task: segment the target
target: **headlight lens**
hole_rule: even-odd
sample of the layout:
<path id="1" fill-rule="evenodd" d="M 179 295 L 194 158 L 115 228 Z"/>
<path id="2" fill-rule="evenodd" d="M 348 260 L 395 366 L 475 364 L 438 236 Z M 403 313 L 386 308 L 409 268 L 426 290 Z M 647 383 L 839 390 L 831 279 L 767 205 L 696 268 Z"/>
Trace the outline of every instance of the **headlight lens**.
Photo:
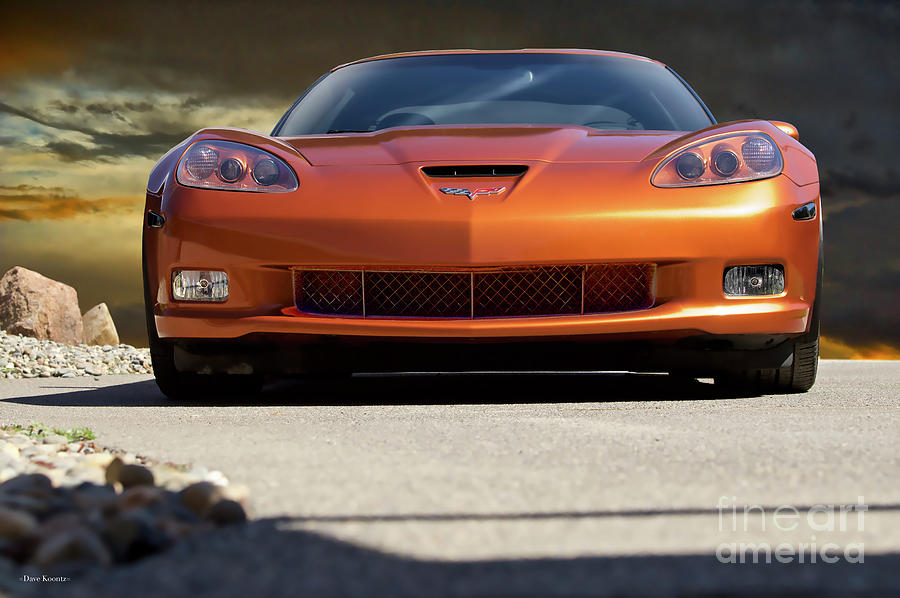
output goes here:
<path id="1" fill-rule="evenodd" d="M 207 178 L 215 171 L 218 163 L 218 154 L 211 148 L 207 146 L 199 146 L 192 149 L 185 159 L 185 169 L 194 179 L 201 180 Z"/>
<path id="2" fill-rule="evenodd" d="M 252 175 L 255 181 L 261 185 L 265 186 L 269 186 L 277 182 L 280 175 L 280 171 L 277 162 L 269 158 L 263 158 L 254 166 Z"/>
<path id="3" fill-rule="evenodd" d="M 182 157 L 176 170 L 176 178 L 179 183 L 186 186 L 213 189 L 256 192 L 284 192 L 293 191 L 298 188 L 298 180 L 290 166 L 276 156 L 254 147 L 232 142 L 213 140 L 196 142 L 189 147 Z"/>
<path id="4" fill-rule="evenodd" d="M 686 152 L 679 157 L 675 162 L 675 167 L 678 174 L 683 180 L 693 180 L 702 175 L 705 166 L 703 160 L 698 154 L 691 152 Z"/>
<path id="5" fill-rule="evenodd" d="M 658 187 L 677 187 L 724 184 L 768 178 L 780 174 L 783 167 L 783 160 L 780 150 L 771 138 L 764 133 L 754 132 L 729 135 L 698 143 L 685 147 L 666 158 L 656 169 L 651 178 L 651 183 Z"/>

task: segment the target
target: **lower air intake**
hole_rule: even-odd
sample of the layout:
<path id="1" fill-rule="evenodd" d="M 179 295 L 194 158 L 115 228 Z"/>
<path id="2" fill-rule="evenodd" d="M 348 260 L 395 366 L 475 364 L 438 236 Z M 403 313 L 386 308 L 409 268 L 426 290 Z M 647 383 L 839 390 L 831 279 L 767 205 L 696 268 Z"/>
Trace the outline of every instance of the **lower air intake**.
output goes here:
<path id="1" fill-rule="evenodd" d="M 470 270 L 446 270 L 334 269 L 293 269 L 295 302 L 299 311 L 312 314 L 373 317 L 465 318 L 491 318 L 529 316 L 567 315 L 631 311 L 649 308 L 654 304 L 653 284 L 656 268 L 655 264 L 639 263 L 614 263 L 608 264 L 519 267 Z"/>

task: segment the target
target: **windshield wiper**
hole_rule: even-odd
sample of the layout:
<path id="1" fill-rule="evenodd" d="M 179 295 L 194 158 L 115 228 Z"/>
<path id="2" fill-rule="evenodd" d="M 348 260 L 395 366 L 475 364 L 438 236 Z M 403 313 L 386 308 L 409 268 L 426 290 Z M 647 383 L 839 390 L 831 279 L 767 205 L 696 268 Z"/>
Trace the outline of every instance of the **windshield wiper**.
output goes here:
<path id="1" fill-rule="evenodd" d="M 367 133 L 371 131 L 366 130 L 342 129 L 332 129 L 328 130 L 326 134 L 349 133 Z"/>

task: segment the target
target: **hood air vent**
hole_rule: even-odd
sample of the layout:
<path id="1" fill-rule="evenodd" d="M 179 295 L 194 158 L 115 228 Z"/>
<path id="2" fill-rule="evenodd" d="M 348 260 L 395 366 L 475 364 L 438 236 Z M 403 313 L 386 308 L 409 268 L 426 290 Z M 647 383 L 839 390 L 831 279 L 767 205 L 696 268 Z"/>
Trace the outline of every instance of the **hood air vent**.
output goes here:
<path id="1" fill-rule="evenodd" d="M 430 166 L 421 168 L 425 175 L 435 178 L 458 178 L 481 177 L 507 177 L 520 176 L 526 172 L 528 167 L 524 165 L 461 165 L 457 166 Z"/>

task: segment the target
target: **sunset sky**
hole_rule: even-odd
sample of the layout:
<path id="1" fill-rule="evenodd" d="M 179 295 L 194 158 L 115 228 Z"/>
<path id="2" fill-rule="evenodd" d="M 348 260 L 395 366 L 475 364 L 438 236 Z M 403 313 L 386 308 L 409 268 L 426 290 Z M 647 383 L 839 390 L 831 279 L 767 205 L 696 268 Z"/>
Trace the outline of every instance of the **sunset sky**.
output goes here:
<path id="1" fill-rule="evenodd" d="M 785 120 L 798 126 L 802 140 L 819 159 L 825 216 L 826 282 L 823 311 L 826 357 L 900 357 L 900 169 L 894 153 L 900 145 L 900 8 L 888 3 L 732 2 L 722 3 L 467 2 L 417 2 L 237 3 L 124 3 L 115 5 L 29 2 L 5 7 L 0 29 L 0 273 L 19 264 L 77 287 L 83 312 L 101 300 L 109 304 L 124 341 L 145 347 L 140 269 L 140 233 L 143 196 L 150 167 L 166 150 L 204 126 L 234 126 L 269 132 L 283 111 L 316 77 L 335 65 L 368 55 L 427 48 L 585 47 L 618 50 L 649 56 L 670 64 L 699 92 L 720 122 L 755 117 Z"/>

